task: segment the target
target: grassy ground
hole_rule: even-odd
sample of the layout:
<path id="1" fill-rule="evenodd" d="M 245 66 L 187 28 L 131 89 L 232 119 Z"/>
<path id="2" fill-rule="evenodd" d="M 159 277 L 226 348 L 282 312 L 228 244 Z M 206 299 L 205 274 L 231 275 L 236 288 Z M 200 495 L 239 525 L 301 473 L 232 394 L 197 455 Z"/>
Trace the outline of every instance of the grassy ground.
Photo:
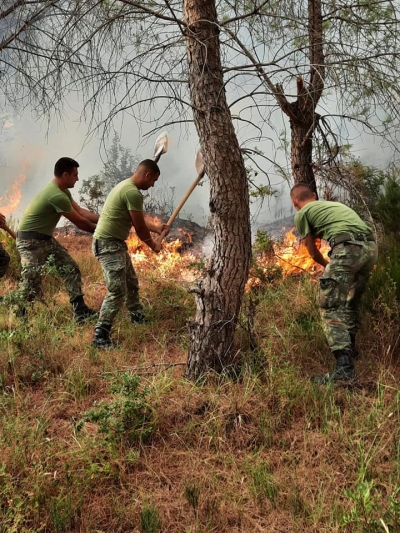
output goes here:
<path id="1" fill-rule="evenodd" d="M 394 287 L 384 270 L 377 271 L 366 298 L 358 343 L 361 355 L 357 363 L 360 384 L 354 388 L 314 387 L 308 376 L 326 370 L 332 363 L 319 323 L 315 282 L 305 275 L 271 283 L 246 300 L 245 308 L 255 308 L 256 350 L 249 350 L 244 315 L 237 333 L 243 362 L 236 375 L 211 377 L 207 382 L 195 384 L 182 379 L 188 344 L 186 322 L 194 313 L 194 303 L 184 283 L 160 277 L 158 269 L 138 269 L 142 297 L 150 323 L 132 326 L 125 311 L 120 312 L 112 333 L 121 348 L 103 353 L 90 347 L 94 323 L 77 326 L 59 280 L 49 275 L 45 281 L 45 303 L 37 303 L 24 323 L 4 307 L 0 308 L 0 532 L 139 533 L 176 532 L 348 532 L 383 533 L 400 531 L 400 403 L 398 357 L 399 319 Z M 98 310 L 105 292 L 101 271 L 90 251 L 90 239 L 69 237 L 62 240 L 81 266 L 87 303 Z M 14 278 L 3 279 L 1 293 L 16 286 Z"/>

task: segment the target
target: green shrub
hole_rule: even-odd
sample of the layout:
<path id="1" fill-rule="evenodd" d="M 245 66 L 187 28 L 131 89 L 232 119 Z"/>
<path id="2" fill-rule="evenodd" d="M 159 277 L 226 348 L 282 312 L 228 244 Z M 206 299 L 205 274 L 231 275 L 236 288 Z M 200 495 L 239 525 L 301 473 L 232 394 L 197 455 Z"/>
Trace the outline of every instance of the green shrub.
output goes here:
<path id="1" fill-rule="evenodd" d="M 111 391 L 114 395 L 114 401 L 110 402 L 103 402 L 95 406 L 86 413 L 78 428 L 79 429 L 88 421 L 99 424 L 99 431 L 104 434 L 110 439 L 117 441 L 127 442 L 129 444 L 146 440 L 152 433 L 154 425 L 153 411 L 147 401 L 147 397 L 150 390 L 146 387 L 140 390 L 140 376 L 125 372 L 111 385 Z"/>

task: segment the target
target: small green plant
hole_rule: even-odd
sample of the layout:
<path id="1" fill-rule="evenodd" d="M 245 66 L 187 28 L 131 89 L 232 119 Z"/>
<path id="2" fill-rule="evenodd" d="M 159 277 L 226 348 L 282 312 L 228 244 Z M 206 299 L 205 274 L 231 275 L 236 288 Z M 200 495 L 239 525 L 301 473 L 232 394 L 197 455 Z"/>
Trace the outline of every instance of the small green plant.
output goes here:
<path id="1" fill-rule="evenodd" d="M 60 495 L 53 499 L 50 503 L 50 518 L 53 526 L 56 533 L 70 531 L 73 521 L 76 510 L 74 508 L 72 501 L 71 495 L 69 494 L 67 495 Z"/>
<path id="2" fill-rule="evenodd" d="M 90 421 L 99 424 L 99 431 L 105 434 L 108 438 L 123 441 L 131 444 L 134 442 L 141 442 L 147 439 L 151 434 L 153 430 L 154 424 L 153 412 L 147 400 L 150 388 L 146 387 L 140 389 L 141 379 L 137 374 L 124 373 L 114 381 L 111 386 L 111 391 L 114 395 L 114 401 L 101 403 L 88 411 L 81 422 L 78 426 L 78 430 L 83 426 L 85 422 Z"/>
<path id="3" fill-rule="evenodd" d="M 260 461 L 259 463 L 252 466 L 249 471 L 252 491 L 258 502 L 258 503 L 262 504 L 265 497 L 274 507 L 278 496 L 278 488 L 267 461 Z"/>
<path id="4" fill-rule="evenodd" d="M 159 533 L 161 530 L 161 521 L 158 510 L 153 503 L 149 504 L 145 503 L 141 512 L 140 519 L 140 533 Z"/>
<path id="5" fill-rule="evenodd" d="M 380 251 L 377 265 L 373 272 L 368 284 L 365 299 L 365 307 L 371 309 L 375 300 L 379 298 L 389 305 L 393 305 L 393 297 L 397 297 L 397 301 L 400 301 L 400 244 L 392 237 L 385 237 L 380 244 Z"/>
<path id="6" fill-rule="evenodd" d="M 354 490 L 345 490 L 344 493 L 347 498 L 353 502 L 353 506 L 348 514 L 344 514 L 342 518 L 342 523 L 347 525 L 348 524 L 354 523 L 358 524 L 362 522 L 368 529 L 371 533 L 375 529 L 374 524 L 375 520 L 372 518 L 372 514 L 377 505 L 377 496 L 374 487 L 374 480 L 363 480 L 357 484 Z"/>
<path id="7" fill-rule="evenodd" d="M 85 377 L 81 369 L 79 368 L 69 368 L 65 373 L 64 381 L 65 380 L 66 389 L 72 396 L 76 401 L 86 396 L 90 390 L 90 383 Z"/>
<path id="8" fill-rule="evenodd" d="M 282 279 L 282 270 L 276 263 L 274 259 L 274 239 L 265 231 L 258 229 L 253 247 L 253 255 L 250 273 L 251 285 L 253 291 L 257 289 L 261 286 Z"/>
<path id="9" fill-rule="evenodd" d="M 258 230 L 256 234 L 255 241 L 253 246 L 253 250 L 254 254 L 269 254 L 274 255 L 274 241 L 270 234 L 263 230 Z"/>
<path id="10" fill-rule="evenodd" d="M 386 174 L 384 178 L 383 188 L 380 189 L 378 196 L 372 207 L 372 216 L 381 223 L 386 234 L 398 234 L 400 227 L 399 219 L 396 214 L 400 200 L 399 168 L 394 168 L 390 174 Z"/>
<path id="11" fill-rule="evenodd" d="M 194 482 L 186 485 L 185 488 L 184 494 L 186 499 L 190 506 L 193 510 L 195 517 L 197 517 L 197 513 L 199 501 L 200 493 L 200 487 Z"/>

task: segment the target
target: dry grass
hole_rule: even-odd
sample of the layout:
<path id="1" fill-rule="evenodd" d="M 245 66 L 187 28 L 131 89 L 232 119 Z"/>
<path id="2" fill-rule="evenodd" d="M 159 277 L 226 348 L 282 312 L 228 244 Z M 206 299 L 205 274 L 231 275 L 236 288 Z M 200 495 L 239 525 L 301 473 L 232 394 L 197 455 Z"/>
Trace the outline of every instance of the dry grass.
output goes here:
<path id="1" fill-rule="evenodd" d="M 363 354 L 357 365 L 361 384 L 356 388 L 313 388 L 308 379 L 311 373 L 324 371 L 331 362 L 320 326 L 313 282 L 301 277 L 286 280 L 259 293 L 255 321 L 258 345 L 256 352 L 246 351 L 244 328 L 239 331 L 238 342 L 242 347 L 242 366 L 235 377 L 211 376 L 205 384 L 193 384 L 182 379 L 187 350 L 186 320 L 194 313 L 192 297 L 176 282 L 160 279 L 151 272 L 138 270 L 142 295 L 151 323 L 133 327 L 124 311 L 119 314 L 113 333 L 121 348 L 107 352 L 97 351 L 90 347 L 94 324 L 75 326 L 66 295 L 55 280 L 46 279 L 46 304 L 36 304 L 26 325 L 4 309 L 0 309 L 0 447 L 0 532 L 134 533 L 177 532 L 359 532 L 400 531 L 400 511 L 396 493 L 400 487 L 400 410 L 397 312 L 392 301 L 375 302 L 376 310 L 365 316 L 359 346 Z M 82 268 L 87 303 L 99 309 L 105 290 L 100 268 L 91 255 L 89 238 L 69 238 L 62 239 Z M 127 442 L 125 429 L 134 409 L 146 411 L 152 433 L 146 436 L 144 423 L 137 439 Z M 125 376 L 131 377 L 140 374 L 142 396 L 135 395 L 134 408 L 120 386 Z M 113 418 L 94 421 L 87 416 L 92 408 L 106 403 L 113 408 Z M 10 289 L 16 282 L 7 280 L 4 288 Z"/>

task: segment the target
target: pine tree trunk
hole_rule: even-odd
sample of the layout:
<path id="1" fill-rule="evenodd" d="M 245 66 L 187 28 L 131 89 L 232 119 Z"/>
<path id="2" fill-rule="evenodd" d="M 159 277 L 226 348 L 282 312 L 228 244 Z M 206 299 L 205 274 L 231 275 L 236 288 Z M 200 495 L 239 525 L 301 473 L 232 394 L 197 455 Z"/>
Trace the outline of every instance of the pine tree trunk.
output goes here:
<path id="1" fill-rule="evenodd" d="M 190 326 L 190 347 L 185 376 L 190 379 L 196 379 L 210 371 L 220 371 L 232 362 L 236 327 L 249 269 L 251 254 L 251 241 L 248 186 L 244 163 L 233 125 L 225 94 L 220 56 L 220 47 L 215 2 L 199 0 L 184 0 L 184 15 L 189 27 L 186 33 L 190 91 L 195 123 L 199 137 L 207 174 L 210 180 L 210 211 L 215 240 L 213 253 L 207 274 L 194 290 L 196 298 L 196 315 Z"/>
<path id="2" fill-rule="evenodd" d="M 310 126 L 312 129 L 312 121 L 304 119 L 296 120 L 292 118 L 290 121 L 291 133 L 291 164 L 294 181 L 296 183 L 306 183 L 313 192 L 317 192 L 316 184 L 312 161 L 312 150 L 313 152 L 312 135 L 307 134 L 310 132 Z"/>

